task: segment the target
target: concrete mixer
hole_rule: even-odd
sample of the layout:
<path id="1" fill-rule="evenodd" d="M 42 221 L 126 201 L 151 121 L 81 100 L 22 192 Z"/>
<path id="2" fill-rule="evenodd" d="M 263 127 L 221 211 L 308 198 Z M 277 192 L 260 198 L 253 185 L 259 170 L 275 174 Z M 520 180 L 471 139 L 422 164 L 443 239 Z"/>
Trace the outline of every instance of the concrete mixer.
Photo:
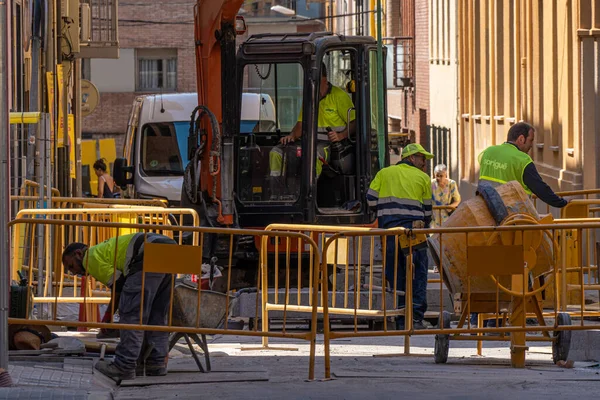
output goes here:
<path id="1" fill-rule="evenodd" d="M 460 315 L 459 328 L 464 325 L 470 313 L 492 314 L 497 318 L 508 317 L 511 326 L 524 326 L 526 313 L 534 313 L 540 325 L 545 325 L 542 312 L 544 299 L 549 300 L 554 296 L 553 274 L 555 257 L 558 247 L 551 232 L 541 230 L 509 231 L 480 230 L 480 231 L 434 234 L 428 241 L 431 252 L 438 265 L 442 266 L 441 276 L 453 298 L 455 312 Z M 551 215 L 541 218 L 527 194 L 518 182 L 510 182 L 495 188 L 490 185 L 479 186 L 479 195 L 463 203 L 444 223 L 443 228 L 508 226 L 513 225 L 532 225 L 553 223 Z M 524 367 L 526 336 L 524 332 L 511 332 L 511 360 L 514 367 Z M 566 359 L 570 340 L 570 331 L 559 331 L 560 338 L 553 338 L 546 332 L 547 339 L 553 342 L 553 349 L 557 346 L 555 359 Z M 445 362 L 447 358 L 449 335 L 436 335 L 436 362 Z M 570 325 L 569 314 L 559 314 L 558 325 Z M 449 327 L 449 319 L 446 315 L 440 322 Z"/>

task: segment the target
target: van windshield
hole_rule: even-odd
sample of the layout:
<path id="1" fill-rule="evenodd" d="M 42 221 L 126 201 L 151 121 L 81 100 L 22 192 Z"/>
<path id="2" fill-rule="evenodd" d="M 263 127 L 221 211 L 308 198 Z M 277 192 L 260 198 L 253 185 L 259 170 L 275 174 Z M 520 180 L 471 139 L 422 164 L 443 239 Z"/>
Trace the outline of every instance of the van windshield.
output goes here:
<path id="1" fill-rule="evenodd" d="M 149 176 L 182 176 L 185 168 L 189 162 L 187 159 L 187 141 L 189 133 L 189 121 L 175 121 L 173 122 L 148 123 L 143 126 L 142 133 L 142 145 L 141 150 L 142 170 Z M 273 129 L 272 123 L 258 119 L 259 120 L 242 120 L 240 124 L 240 133 L 250 133 L 256 130 L 260 122 L 261 129 Z"/>
<path id="2" fill-rule="evenodd" d="M 188 162 L 186 153 L 187 145 L 187 139 L 189 131 L 189 121 L 177 121 L 175 122 L 169 122 L 151 123 L 145 124 L 142 130 L 142 135 L 141 158 L 143 171 L 149 176 L 182 176 L 185 168 Z"/>

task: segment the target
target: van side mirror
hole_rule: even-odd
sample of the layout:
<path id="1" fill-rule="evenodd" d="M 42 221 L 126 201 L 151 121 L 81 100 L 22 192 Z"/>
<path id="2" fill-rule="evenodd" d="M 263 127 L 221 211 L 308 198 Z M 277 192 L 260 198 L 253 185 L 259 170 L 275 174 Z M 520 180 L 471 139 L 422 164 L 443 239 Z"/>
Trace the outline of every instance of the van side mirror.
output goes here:
<path id="1" fill-rule="evenodd" d="M 127 159 L 123 158 L 117 158 L 114 163 L 113 178 L 116 183 L 120 187 L 124 189 L 128 184 L 133 184 L 133 177 L 128 178 L 127 175 L 128 173 L 133 174 L 134 170 L 133 166 L 127 166 Z"/>

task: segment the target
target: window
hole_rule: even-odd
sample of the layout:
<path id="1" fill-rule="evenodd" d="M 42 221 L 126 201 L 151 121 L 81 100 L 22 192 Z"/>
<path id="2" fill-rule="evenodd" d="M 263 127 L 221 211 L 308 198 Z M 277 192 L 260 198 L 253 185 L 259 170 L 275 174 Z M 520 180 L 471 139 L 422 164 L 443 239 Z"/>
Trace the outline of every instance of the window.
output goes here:
<path id="1" fill-rule="evenodd" d="M 138 49 L 136 52 L 137 65 L 136 82 L 136 91 L 176 91 L 177 87 L 177 49 Z"/>
<path id="2" fill-rule="evenodd" d="M 302 149 L 300 141 L 288 145 L 283 148 L 277 148 L 281 137 L 290 133 L 298 121 L 302 106 L 304 69 L 299 63 L 248 64 L 244 68 L 244 76 L 240 135 L 236 140 L 237 156 L 236 167 L 237 171 L 236 194 L 239 200 L 245 204 L 264 202 L 279 202 L 294 203 L 299 199 L 301 188 Z"/>
<path id="3" fill-rule="evenodd" d="M 177 122 L 151 123 L 144 125 L 142 132 L 141 158 L 143 171 L 149 176 L 182 176 L 187 160 L 185 152 L 187 149 L 187 137 L 189 129 L 189 121 Z"/>

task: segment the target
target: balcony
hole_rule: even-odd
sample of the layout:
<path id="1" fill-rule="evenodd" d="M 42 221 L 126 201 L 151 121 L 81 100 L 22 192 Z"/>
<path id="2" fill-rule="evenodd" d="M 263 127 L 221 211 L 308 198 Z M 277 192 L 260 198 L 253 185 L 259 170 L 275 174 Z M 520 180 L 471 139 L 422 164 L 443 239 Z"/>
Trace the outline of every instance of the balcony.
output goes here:
<path id="1" fill-rule="evenodd" d="M 118 25 L 118 0 L 81 0 L 81 25 L 80 52 L 78 56 L 81 58 L 119 58 Z"/>
<path id="2" fill-rule="evenodd" d="M 387 77 L 392 77 L 391 86 L 388 78 L 388 88 L 408 88 L 414 86 L 415 57 L 414 42 L 414 37 L 389 37 L 383 39 L 383 43 L 388 48 Z"/>

